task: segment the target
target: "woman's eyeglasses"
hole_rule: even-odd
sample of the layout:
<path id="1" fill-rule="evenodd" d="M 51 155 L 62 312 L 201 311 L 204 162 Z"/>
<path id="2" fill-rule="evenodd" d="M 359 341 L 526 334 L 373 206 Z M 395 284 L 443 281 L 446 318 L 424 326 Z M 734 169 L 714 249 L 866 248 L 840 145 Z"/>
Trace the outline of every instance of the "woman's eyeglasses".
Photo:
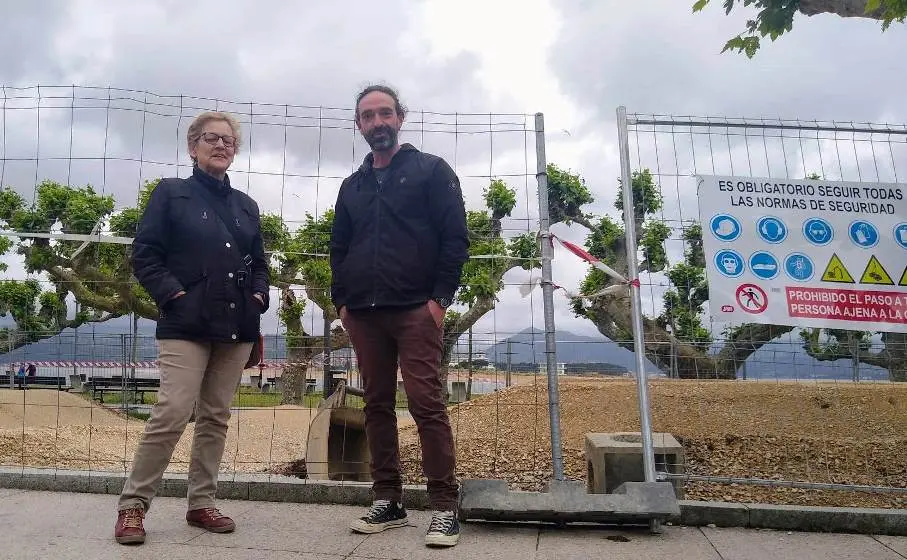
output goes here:
<path id="1" fill-rule="evenodd" d="M 218 140 L 222 140 L 225 147 L 228 148 L 234 148 L 236 140 L 234 136 L 228 135 L 221 135 L 211 132 L 206 132 L 201 135 L 201 139 L 210 145 L 215 146 L 217 145 Z"/>

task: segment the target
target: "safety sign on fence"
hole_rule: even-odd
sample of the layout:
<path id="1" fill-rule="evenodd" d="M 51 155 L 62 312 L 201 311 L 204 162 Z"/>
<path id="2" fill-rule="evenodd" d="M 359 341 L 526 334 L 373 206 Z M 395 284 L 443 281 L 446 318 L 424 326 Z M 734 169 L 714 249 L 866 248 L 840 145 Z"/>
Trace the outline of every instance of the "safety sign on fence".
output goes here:
<path id="1" fill-rule="evenodd" d="M 717 321 L 747 322 L 810 327 L 822 327 L 907 333 L 907 184 L 860 183 L 719 176 L 699 176 L 699 202 L 712 318 Z"/>

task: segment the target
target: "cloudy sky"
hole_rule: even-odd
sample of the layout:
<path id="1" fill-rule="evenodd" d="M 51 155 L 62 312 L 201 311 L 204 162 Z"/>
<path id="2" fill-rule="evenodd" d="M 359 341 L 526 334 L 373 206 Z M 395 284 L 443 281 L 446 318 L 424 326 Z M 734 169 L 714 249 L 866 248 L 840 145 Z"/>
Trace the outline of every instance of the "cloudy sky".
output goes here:
<path id="1" fill-rule="evenodd" d="M 536 215 L 532 113 L 545 112 L 547 160 L 582 174 L 598 200 L 590 211 L 613 211 L 618 166 L 615 109 L 621 104 L 638 113 L 907 123 L 907 75 L 901 53 L 907 52 L 907 28 L 896 26 L 882 34 L 876 22 L 825 16 L 796 18 L 794 33 L 766 46 L 755 59 L 719 52 L 725 41 L 743 28 L 746 12 L 727 17 L 717 5 L 694 16 L 690 0 L 558 0 L 431 0 L 248 2 L 150 0 L 140 3 L 89 0 L 22 2 L 5 1 L 0 26 L 0 82 L 4 88 L 2 181 L 31 197 L 36 177 L 89 184 L 116 196 L 118 207 L 133 205 L 140 180 L 166 174 L 187 174 L 189 162 L 182 139 L 191 116 L 204 108 L 228 109 L 242 116 L 249 141 L 233 166 L 232 180 L 255 197 L 266 212 L 280 212 L 291 222 L 331 207 L 341 178 L 362 161 L 365 145 L 350 128 L 348 109 L 357 90 L 372 81 L 396 86 L 412 111 L 403 139 L 449 159 L 463 179 L 468 207 L 478 209 L 488 176 L 504 178 L 519 194 L 510 233 L 531 230 Z M 815 150 L 780 139 L 758 141 L 755 156 L 738 138 L 719 149 L 691 136 L 663 132 L 660 136 L 640 132 L 631 136 L 634 166 L 645 165 L 658 172 L 669 220 L 696 218 L 695 185 L 683 179 L 693 172 L 735 172 L 798 176 L 812 169 L 832 178 L 889 180 L 896 169 L 907 175 L 903 147 L 889 142 L 887 155 L 869 154 L 863 144 L 833 163 L 822 150 L 841 151 L 836 144 L 813 139 Z M 539 291 L 524 300 L 513 284 L 501 294 L 500 306 L 477 325 L 476 334 L 492 342 L 524 327 L 528 315 L 536 327 L 543 326 Z M 554 265 L 556 283 L 576 289 L 586 269 L 573 258 L 558 251 Z M 558 328 L 593 335 L 594 326 L 571 315 L 563 295 L 556 295 Z M 557 226 L 557 234 L 582 242 L 585 230 Z M 525 283 L 528 274 L 514 271 L 506 279 L 509 284 Z M 645 304 L 655 311 L 659 295 L 650 287 Z M 24 277 L 21 266 L 13 261 L 7 277 Z M 668 247 L 676 260 L 682 252 L 681 244 Z M 306 319 L 320 331 L 317 311 Z M 657 286 L 663 279 L 657 274 L 647 281 Z"/>

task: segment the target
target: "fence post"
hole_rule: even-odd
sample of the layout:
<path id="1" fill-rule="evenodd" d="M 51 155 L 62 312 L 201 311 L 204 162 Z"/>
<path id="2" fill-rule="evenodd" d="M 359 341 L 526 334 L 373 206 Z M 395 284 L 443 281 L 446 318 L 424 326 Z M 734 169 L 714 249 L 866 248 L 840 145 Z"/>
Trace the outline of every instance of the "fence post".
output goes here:
<path id="1" fill-rule="evenodd" d="M 638 279 L 638 252 L 635 228 L 634 203 L 629 147 L 628 126 L 626 108 L 622 106 L 617 109 L 618 134 L 621 168 L 623 205 L 628 273 L 631 307 L 635 357 L 636 355 L 638 400 L 640 413 L 645 482 L 656 482 L 653 440 L 650 417 L 645 357 L 644 336 L 640 287 Z"/>
<path id="2" fill-rule="evenodd" d="M 333 376 L 331 369 L 331 336 L 330 327 L 331 323 L 327 316 L 327 312 L 324 312 L 324 320 L 323 343 L 324 349 L 323 382 L 323 398 L 326 399 L 332 394 Z M 302 382 L 305 383 L 305 378 Z"/>
<path id="3" fill-rule="evenodd" d="M 549 412 L 551 439 L 553 476 L 554 480 L 564 480 L 564 472 L 560 428 L 559 391 L 557 375 L 556 348 L 551 260 L 553 253 L 549 230 L 550 225 L 547 168 L 545 148 L 544 117 L 542 113 L 535 113 L 536 153 L 540 231 L 542 282 L 549 404 Z"/>
<path id="4" fill-rule="evenodd" d="M 508 338 L 506 345 L 507 349 L 507 370 L 505 376 L 505 383 L 506 387 L 510 387 L 512 382 L 512 341 Z"/>

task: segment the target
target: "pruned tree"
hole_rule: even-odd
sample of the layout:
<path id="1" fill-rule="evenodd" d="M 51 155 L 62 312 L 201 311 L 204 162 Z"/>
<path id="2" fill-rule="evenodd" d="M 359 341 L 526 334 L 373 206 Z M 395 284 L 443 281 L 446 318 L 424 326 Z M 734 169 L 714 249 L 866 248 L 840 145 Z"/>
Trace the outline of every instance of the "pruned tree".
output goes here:
<path id="1" fill-rule="evenodd" d="M 102 322 L 131 313 L 147 318 L 157 317 L 157 310 L 149 295 L 132 279 L 128 245 L 98 244 L 78 252 L 81 242 L 22 237 L 12 241 L 8 238 L 0 239 L 0 253 L 7 253 L 13 249 L 22 257 L 27 273 L 47 276 L 53 289 L 42 290 L 39 280 L 5 280 L 0 283 L 0 312 L 12 315 L 16 327 L 5 330 L 2 347 L 5 352 L 53 336 L 68 328 L 76 328 L 87 323 Z M 27 233 L 58 231 L 65 233 L 89 234 L 100 224 L 107 223 L 116 235 L 133 236 L 141 210 L 156 182 L 147 183 L 142 192 L 140 207 L 114 212 L 114 197 L 99 194 L 90 186 L 72 187 L 46 180 L 37 186 L 35 199 L 32 205 L 10 188 L 0 189 L 0 220 L 4 229 Z M 70 320 L 66 303 L 70 295 L 79 303 L 79 311 Z"/>
<path id="2" fill-rule="evenodd" d="M 702 324 L 704 305 L 709 299 L 701 226 L 697 223 L 684 223 L 679 233 L 686 247 L 682 261 L 669 267 L 664 241 L 675 232 L 657 217 L 662 205 L 660 190 L 649 169 L 633 172 L 634 215 L 641 256 L 638 266 L 640 273 L 664 272 L 671 284 L 662 297 L 664 310 L 656 317 L 643 317 L 646 357 L 664 371 L 673 371 L 681 378 L 735 378 L 739 368 L 751 355 L 770 342 L 795 330 L 790 326 L 748 323 L 729 328 L 722 333 L 722 342 L 717 352 L 712 352 L 713 336 Z M 884 349 L 874 353 L 870 343 L 870 334 L 830 329 L 805 329 L 801 334 L 807 354 L 819 360 L 834 360 L 856 356 L 861 362 L 886 368 L 892 381 L 907 381 L 907 334 L 881 333 Z M 628 291 L 621 290 L 589 299 L 575 298 L 571 303 L 575 314 L 590 319 L 602 334 L 633 351 L 632 328 Z M 604 216 L 594 221 L 585 243 L 589 252 L 619 272 L 627 275 L 625 224 Z M 581 293 L 593 294 L 617 282 L 596 268 L 591 268 L 582 284 Z M 622 186 L 619 181 L 619 191 L 615 207 L 622 211 Z"/>
<path id="3" fill-rule="evenodd" d="M 331 275 L 329 261 L 327 257 L 334 214 L 332 209 L 317 217 L 307 213 L 302 227 L 291 233 L 282 218 L 276 215 L 267 215 L 262 217 L 262 229 L 266 250 L 275 256 L 276 265 L 272 273 L 272 282 L 280 292 L 279 317 L 286 329 L 287 362 L 282 375 L 282 404 L 298 404 L 302 402 L 308 369 L 313 359 L 325 351 L 323 335 L 315 335 L 307 332 L 302 320 L 308 301 L 317 305 L 331 324 L 338 318 L 330 297 Z M 349 339 L 344 330 L 338 326 L 331 331 L 331 350 L 349 345 Z M 301 289 L 304 297 L 297 295 L 296 289 Z"/>
<path id="4" fill-rule="evenodd" d="M 792 30 L 794 18 L 798 13 L 807 16 L 813 16 L 823 14 L 832 14 L 845 18 L 866 18 L 880 21 L 883 32 L 894 22 L 903 23 L 907 17 L 907 0 L 723 0 L 723 6 L 727 15 L 742 4 L 745 7 L 753 7 L 758 10 L 756 18 L 747 21 L 745 32 L 728 40 L 722 51 L 736 51 L 752 58 L 761 46 L 760 40 L 768 36 L 773 42 L 783 34 Z M 693 5 L 694 13 L 703 10 L 712 0 L 697 0 Z"/>
<path id="5" fill-rule="evenodd" d="M 456 302 L 467 307 L 463 312 L 449 311 L 445 317 L 441 376 L 445 394 L 449 372 L 448 365 L 454 348 L 459 338 L 487 313 L 495 307 L 497 295 L 504 287 L 503 278 L 506 273 L 516 268 L 529 270 L 538 264 L 538 245 L 535 235 L 525 233 L 508 240 L 504 236 L 502 221 L 509 216 L 516 204 L 516 192 L 500 180 L 493 180 L 484 190 L 485 210 L 467 212 L 467 223 L 470 239 L 469 256 L 493 256 L 493 258 L 471 258 L 464 264 L 460 286 L 455 296 Z"/>

